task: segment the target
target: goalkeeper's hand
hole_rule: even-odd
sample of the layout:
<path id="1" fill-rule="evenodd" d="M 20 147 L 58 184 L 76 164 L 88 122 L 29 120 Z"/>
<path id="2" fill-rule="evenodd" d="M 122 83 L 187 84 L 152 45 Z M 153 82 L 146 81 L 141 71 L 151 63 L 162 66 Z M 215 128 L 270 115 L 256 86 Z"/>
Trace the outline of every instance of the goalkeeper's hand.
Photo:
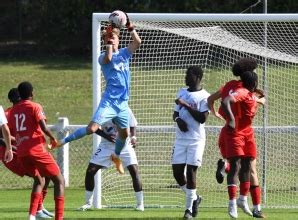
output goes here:
<path id="1" fill-rule="evenodd" d="M 127 25 L 125 25 L 129 32 L 133 31 L 134 30 L 134 26 L 130 20 L 127 14 L 127 13 L 124 12 L 126 16 L 127 21 L 126 24 Z"/>

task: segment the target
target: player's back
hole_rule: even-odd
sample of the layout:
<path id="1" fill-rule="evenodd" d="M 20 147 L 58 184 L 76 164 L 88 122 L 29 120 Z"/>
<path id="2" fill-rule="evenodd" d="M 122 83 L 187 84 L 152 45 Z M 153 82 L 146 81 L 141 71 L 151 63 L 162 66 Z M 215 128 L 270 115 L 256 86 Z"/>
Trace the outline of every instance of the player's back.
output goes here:
<path id="1" fill-rule="evenodd" d="M 40 105 L 29 100 L 22 100 L 11 109 L 9 115 L 8 123 L 11 130 L 11 133 L 15 135 L 16 141 L 17 152 L 19 156 L 31 154 L 35 154 L 39 152 L 43 152 L 44 149 L 40 147 L 45 144 L 45 138 L 41 129 L 39 125 L 39 121 L 45 118 L 44 114 Z"/>

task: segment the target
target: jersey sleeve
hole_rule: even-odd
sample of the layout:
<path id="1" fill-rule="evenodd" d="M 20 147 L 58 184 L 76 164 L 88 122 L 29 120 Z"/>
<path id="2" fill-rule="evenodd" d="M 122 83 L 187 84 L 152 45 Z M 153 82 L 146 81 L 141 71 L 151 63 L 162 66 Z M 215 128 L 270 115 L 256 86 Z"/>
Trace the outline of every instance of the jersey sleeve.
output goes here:
<path id="1" fill-rule="evenodd" d="M 7 118 L 6 117 L 2 106 L 0 106 L 0 126 L 1 126 L 5 124 L 7 124 Z"/>
<path id="2" fill-rule="evenodd" d="M 182 97 L 184 92 L 184 89 L 180 89 L 177 93 L 176 95 L 176 99 L 178 99 Z M 179 112 L 180 108 L 180 106 L 175 103 L 174 106 L 174 111 Z"/>
<path id="3" fill-rule="evenodd" d="M 120 49 L 120 52 L 125 59 L 130 59 L 132 57 L 132 53 L 129 51 L 127 47 Z"/>
<path id="4" fill-rule="evenodd" d="M 34 109 L 34 116 L 36 121 L 39 122 L 41 120 L 46 120 L 46 117 L 43 111 L 43 107 L 42 109 L 41 105 L 37 104 L 35 104 Z"/>
<path id="5" fill-rule="evenodd" d="M 101 66 L 103 63 L 103 61 L 105 53 L 106 52 L 102 53 L 101 54 L 98 59 L 98 62 Z"/>

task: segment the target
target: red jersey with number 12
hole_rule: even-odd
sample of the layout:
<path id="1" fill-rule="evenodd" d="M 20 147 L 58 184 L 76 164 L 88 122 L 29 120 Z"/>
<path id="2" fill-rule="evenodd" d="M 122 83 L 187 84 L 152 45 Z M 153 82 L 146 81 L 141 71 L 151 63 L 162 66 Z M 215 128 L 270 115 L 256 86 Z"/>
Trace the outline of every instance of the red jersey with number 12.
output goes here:
<path id="1" fill-rule="evenodd" d="M 40 153 L 45 152 L 45 145 L 46 141 L 43 133 L 39 123 L 42 119 L 46 120 L 46 118 L 42 108 L 40 104 L 33 102 L 30 100 L 22 100 L 17 104 L 13 106 L 9 113 L 8 123 L 11 130 L 11 133 L 15 135 L 16 141 L 17 153 L 19 157 L 30 155 L 37 155 Z"/>

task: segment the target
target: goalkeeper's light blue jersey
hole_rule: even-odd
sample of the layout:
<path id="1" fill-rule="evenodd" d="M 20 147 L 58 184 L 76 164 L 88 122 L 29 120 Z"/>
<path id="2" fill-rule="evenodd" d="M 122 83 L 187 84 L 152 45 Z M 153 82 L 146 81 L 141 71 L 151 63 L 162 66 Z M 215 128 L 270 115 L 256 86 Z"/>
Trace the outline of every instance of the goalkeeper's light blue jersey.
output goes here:
<path id="1" fill-rule="evenodd" d="M 112 58 L 111 62 L 107 63 L 108 64 L 103 64 L 103 60 L 105 53 L 104 51 L 99 57 L 98 61 L 101 66 L 104 77 L 106 81 L 106 88 L 103 94 L 102 99 L 112 99 L 129 100 L 129 95 L 130 79 L 129 60 L 132 55 L 128 49 L 129 48 L 120 48 L 117 52 L 113 52 Z"/>

